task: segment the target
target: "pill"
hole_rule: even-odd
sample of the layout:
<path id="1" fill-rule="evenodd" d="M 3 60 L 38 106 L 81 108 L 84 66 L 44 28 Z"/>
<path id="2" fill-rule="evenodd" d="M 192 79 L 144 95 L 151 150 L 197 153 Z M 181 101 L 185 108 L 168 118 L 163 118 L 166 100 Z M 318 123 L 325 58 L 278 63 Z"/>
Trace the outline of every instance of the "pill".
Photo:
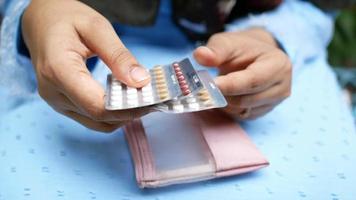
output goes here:
<path id="1" fill-rule="evenodd" d="M 137 96 L 128 96 L 125 98 L 129 101 L 136 101 L 137 100 Z"/>
<path id="2" fill-rule="evenodd" d="M 133 90 L 126 90 L 126 93 L 129 94 L 136 94 L 137 92 L 137 90 L 135 89 Z"/>
<path id="3" fill-rule="evenodd" d="M 120 85 L 111 85 L 111 89 L 116 90 L 121 90 L 122 88 L 122 86 Z"/>
<path id="4" fill-rule="evenodd" d="M 205 94 L 199 96 L 199 99 L 202 101 L 206 101 L 210 99 L 210 94 L 209 93 L 205 93 Z"/>
<path id="5" fill-rule="evenodd" d="M 156 84 L 164 84 L 165 82 L 165 80 L 163 79 L 159 79 L 161 80 L 156 80 Z"/>
<path id="6" fill-rule="evenodd" d="M 157 68 L 153 71 L 155 75 L 156 74 L 158 73 L 159 74 L 163 74 L 164 72 L 163 68 Z"/>
<path id="7" fill-rule="evenodd" d="M 153 70 L 156 71 L 162 70 L 162 66 L 161 65 L 157 65 L 153 67 Z"/>
<path id="8" fill-rule="evenodd" d="M 206 90 L 208 89 L 204 88 L 202 89 L 198 92 L 198 95 L 203 95 L 209 92 Z"/>
<path id="9" fill-rule="evenodd" d="M 184 105 L 182 104 L 173 104 L 172 109 L 173 107 L 173 110 L 179 111 L 183 111 L 184 109 Z"/>
<path id="10" fill-rule="evenodd" d="M 122 102 L 118 102 L 112 101 L 108 104 L 112 107 L 116 107 L 121 108 L 122 106 Z"/>
<path id="11" fill-rule="evenodd" d="M 183 72 L 179 71 L 175 74 L 178 76 L 184 75 L 183 74 Z"/>
<path id="12" fill-rule="evenodd" d="M 183 85 L 187 85 L 187 84 L 186 80 L 183 80 L 178 82 L 180 83 L 178 84 Z"/>
<path id="13" fill-rule="evenodd" d="M 156 70 L 155 72 L 154 70 L 154 75 L 164 75 L 164 71 L 162 70 Z"/>
<path id="14" fill-rule="evenodd" d="M 161 94 L 167 93 L 168 95 L 168 91 L 167 88 L 163 88 L 165 89 L 158 90 L 158 94 L 160 95 Z"/>
<path id="15" fill-rule="evenodd" d="M 148 92 L 142 92 L 142 96 L 145 97 L 149 97 L 153 95 L 154 94 L 150 91 Z"/>
<path id="16" fill-rule="evenodd" d="M 197 103 L 190 103 L 189 105 L 188 103 L 188 107 L 192 109 L 199 109 L 200 105 Z"/>
<path id="17" fill-rule="evenodd" d="M 186 99 L 187 103 L 193 103 L 197 102 L 197 99 L 193 97 L 189 97 Z"/>
<path id="18" fill-rule="evenodd" d="M 177 72 L 181 71 L 181 69 L 179 65 L 175 65 L 177 66 L 174 66 L 174 70 Z"/>
<path id="19" fill-rule="evenodd" d="M 189 89 L 189 86 L 186 84 L 180 84 L 180 86 L 181 90 L 185 90 Z"/>
<path id="20" fill-rule="evenodd" d="M 160 84 L 156 85 L 156 88 L 159 90 L 166 90 L 167 89 L 167 85 L 165 84 Z"/>
<path id="21" fill-rule="evenodd" d="M 148 102 L 153 102 L 154 100 L 153 96 L 148 96 L 146 97 L 147 96 L 143 97 L 143 101 L 147 103 Z"/>
<path id="22" fill-rule="evenodd" d="M 174 69 L 176 74 L 181 72 L 182 73 L 181 69 L 180 68 L 176 68 Z"/>
<path id="23" fill-rule="evenodd" d="M 137 101 L 133 101 L 131 100 L 132 101 L 127 101 L 127 104 L 133 106 L 138 104 L 138 102 Z"/>
<path id="24" fill-rule="evenodd" d="M 178 81 L 182 81 L 186 79 L 185 78 L 182 74 L 181 76 L 178 76 Z"/>
<path id="25" fill-rule="evenodd" d="M 144 92 L 152 91 L 152 86 L 150 85 L 148 86 L 146 86 L 141 89 L 143 93 Z"/>
<path id="26" fill-rule="evenodd" d="M 155 77 L 156 81 L 165 81 L 165 77 L 163 76 L 157 76 Z"/>
<path id="27" fill-rule="evenodd" d="M 119 98 L 123 97 L 122 96 L 122 93 L 121 92 L 119 93 L 120 92 L 115 92 L 111 91 L 111 95 L 109 96 L 116 98 L 114 97 Z"/>
<path id="28" fill-rule="evenodd" d="M 192 92 L 188 89 L 182 91 L 183 95 L 188 95 Z"/>
<path id="29" fill-rule="evenodd" d="M 168 93 L 166 92 L 164 93 L 160 93 L 159 96 L 161 100 L 168 98 Z"/>
<path id="30" fill-rule="evenodd" d="M 120 95 L 111 95 L 110 99 L 113 100 L 121 100 L 122 98 L 122 96 Z"/>
<path id="31" fill-rule="evenodd" d="M 110 84 L 113 86 L 121 86 L 121 83 L 120 83 L 116 81 L 115 81 Z"/>
<path id="32" fill-rule="evenodd" d="M 210 98 L 208 101 L 204 101 L 203 103 L 205 107 L 212 107 L 213 105 L 213 103 Z"/>

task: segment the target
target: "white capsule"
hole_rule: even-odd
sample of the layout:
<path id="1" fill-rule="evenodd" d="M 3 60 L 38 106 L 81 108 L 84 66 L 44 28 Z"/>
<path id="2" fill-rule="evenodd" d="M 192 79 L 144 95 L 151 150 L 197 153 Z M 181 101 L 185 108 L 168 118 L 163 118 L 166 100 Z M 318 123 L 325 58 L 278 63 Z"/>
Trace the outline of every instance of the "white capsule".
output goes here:
<path id="1" fill-rule="evenodd" d="M 112 107 L 121 108 L 122 106 L 122 102 L 120 101 L 112 101 L 108 104 Z"/>
<path id="2" fill-rule="evenodd" d="M 147 86 L 142 87 L 142 91 L 151 91 L 152 89 L 152 84 L 150 83 L 146 85 Z"/>
<path id="3" fill-rule="evenodd" d="M 146 103 L 150 103 L 154 101 L 154 100 L 153 96 L 146 96 L 148 97 L 143 97 L 143 101 Z"/>
<path id="4" fill-rule="evenodd" d="M 153 96 L 153 95 L 152 91 L 144 91 L 146 92 L 142 92 L 142 96 L 145 97 L 149 97 Z"/>
<path id="5" fill-rule="evenodd" d="M 174 109 L 172 110 L 179 111 L 183 111 L 184 109 L 184 105 L 182 104 L 173 104 L 172 108 Z"/>
<path id="6" fill-rule="evenodd" d="M 192 97 L 187 97 L 189 98 L 186 98 L 187 103 L 193 103 L 197 102 L 196 98 Z"/>
<path id="7" fill-rule="evenodd" d="M 138 98 L 137 93 L 133 93 L 131 94 L 127 94 L 126 98 L 132 100 L 133 99 L 137 99 Z"/>
<path id="8" fill-rule="evenodd" d="M 111 96 L 122 96 L 122 90 L 111 90 L 110 94 L 111 92 Z"/>
<path id="9" fill-rule="evenodd" d="M 126 92 L 129 94 L 137 93 L 137 89 L 132 87 L 127 87 Z"/>
<path id="10" fill-rule="evenodd" d="M 122 85 L 119 85 L 115 84 L 114 86 L 114 84 L 111 86 L 112 90 L 121 90 L 122 89 Z"/>
<path id="11" fill-rule="evenodd" d="M 136 100 L 128 100 L 127 103 L 128 105 L 133 106 L 138 104 L 138 101 Z"/>
<path id="12" fill-rule="evenodd" d="M 112 95 L 110 98 L 110 100 L 115 101 L 117 101 L 122 100 L 122 96 L 118 95 Z"/>
<path id="13" fill-rule="evenodd" d="M 189 108 L 197 110 L 195 109 L 199 109 L 199 107 L 200 107 L 198 103 L 189 103 L 188 106 Z"/>

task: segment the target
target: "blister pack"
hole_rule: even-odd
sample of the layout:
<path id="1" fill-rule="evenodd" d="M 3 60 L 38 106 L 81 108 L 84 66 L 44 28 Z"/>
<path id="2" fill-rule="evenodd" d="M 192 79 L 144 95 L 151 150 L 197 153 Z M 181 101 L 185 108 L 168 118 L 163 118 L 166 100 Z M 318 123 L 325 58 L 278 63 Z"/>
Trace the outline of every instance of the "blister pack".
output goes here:
<path id="1" fill-rule="evenodd" d="M 120 110 L 143 107 L 160 103 L 179 97 L 193 94 L 202 88 L 202 84 L 196 72 L 188 59 L 168 65 L 161 66 L 160 65 L 148 70 L 151 77 L 151 82 L 142 88 L 135 88 L 129 87 L 118 81 L 115 77 L 110 74 L 107 79 L 106 102 L 106 110 Z"/>
<path id="2" fill-rule="evenodd" d="M 192 93 L 186 96 L 186 98 L 176 98 L 172 100 L 156 105 L 155 108 L 160 111 L 168 113 L 178 113 L 191 112 L 211 109 L 214 108 L 226 107 L 227 103 L 224 97 L 218 88 L 209 74 L 207 70 L 202 70 L 197 72 L 200 79 L 204 87 L 196 93 Z"/>
<path id="3" fill-rule="evenodd" d="M 169 113 L 176 113 L 191 112 L 216 108 L 223 107 L 227 105 L 225 98 L 217 87 L 207 71 L 195 71 L 188 58 L 168 65 L 159 65 L 149 70 L 151 78 L 151 82 L 147 85 L 141 88 L 133 88 L 127 86 L 116 79 L 110 74 L 107 79 L 106 102 L 105 106 L 107 110 L 123 110 L 127 109 L 145 107 L 149 106 L 156 110 Z"/>

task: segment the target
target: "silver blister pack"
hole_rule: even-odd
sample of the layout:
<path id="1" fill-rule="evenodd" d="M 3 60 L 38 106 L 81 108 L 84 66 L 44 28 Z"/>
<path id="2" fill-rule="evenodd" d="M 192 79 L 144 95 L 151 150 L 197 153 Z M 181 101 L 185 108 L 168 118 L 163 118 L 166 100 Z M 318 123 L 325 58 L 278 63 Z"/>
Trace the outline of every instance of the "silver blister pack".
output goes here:
<path id="1" fill-rule="evenodd" d="M 217 108 L 226 107 L 227 103 L 224 96 L 215 84 L 213 80 L 207 70 L 198 71 L 198 75 L 204 87 L 195 93 L 192 93 L 186 96 L 186 98 L 177 98 L 154 106 L 155 109 L 163 112 L 172 113 L 178 113 L 193 112 L 210 109 Z"/>
<path id="2" fill-rule="evenodd" d="M 117 80 L 113 75 L 109 74 L 107 78 L 107 86 L 105 100 L 106 104 L 105 106 L 107 110 L 120 110 L 143 107 L 157 104 L 171 100 L 175 98 L 183 98 L 200 90 L 203 86 L 200 79 L 189 60 L 190 59 L 184 59 L 184 60 L 167 65 L 162 66 L 160 65 L 148 70 L 151 77 L 151 82 L 147 85 L 141 88 L 135 88 L 129 87 Z"/>

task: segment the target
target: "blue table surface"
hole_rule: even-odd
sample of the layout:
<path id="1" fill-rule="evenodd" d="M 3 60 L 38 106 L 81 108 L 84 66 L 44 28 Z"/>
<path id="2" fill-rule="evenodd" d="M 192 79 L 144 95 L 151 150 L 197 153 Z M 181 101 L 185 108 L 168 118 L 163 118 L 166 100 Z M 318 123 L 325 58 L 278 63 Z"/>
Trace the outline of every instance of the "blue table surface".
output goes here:
<path id="1" fill-rule="evenodd" d="M 232 177 L 155 189 L 139 189 L 136 183 L 130 154 L 122 132 L 118 130 L 113 134 L 107 135 L 92 131 L 55 112 L 38 96 L 11 110 L 0 114 L 0 200 L 31 199 L 35 200 L 50 199 L 101 199 L 105 200 L 118 199 L 124 200 L 149 199 L 158 200 L 205 199 L 342 199 L 351 200 L 356 199 L 356 131 L 352 116 L 333 74 L 324 59 L 316 59 L 311 62 L 304 63 L 303 69 L 293 78 L 292 96 L 270 113 L 259 119 L 241 124 L 253 141 L 269 160 L 272 165 L 257 172 Z M 123 41 L 142 64 L 146 66 L 152 66 L 159 63 L 167 63 L 189 56 L 194 47 L 177 30 L 148 28 L 145 40 L 139 36 L 145 32 L 141 29 L 130 29 L 120 28 L 119 32 Z M 106 72 L 100 62 L 99 66 L 92 73 L 104 81 Z M 168 35 L 165 31 L 171 31 Z"/>

